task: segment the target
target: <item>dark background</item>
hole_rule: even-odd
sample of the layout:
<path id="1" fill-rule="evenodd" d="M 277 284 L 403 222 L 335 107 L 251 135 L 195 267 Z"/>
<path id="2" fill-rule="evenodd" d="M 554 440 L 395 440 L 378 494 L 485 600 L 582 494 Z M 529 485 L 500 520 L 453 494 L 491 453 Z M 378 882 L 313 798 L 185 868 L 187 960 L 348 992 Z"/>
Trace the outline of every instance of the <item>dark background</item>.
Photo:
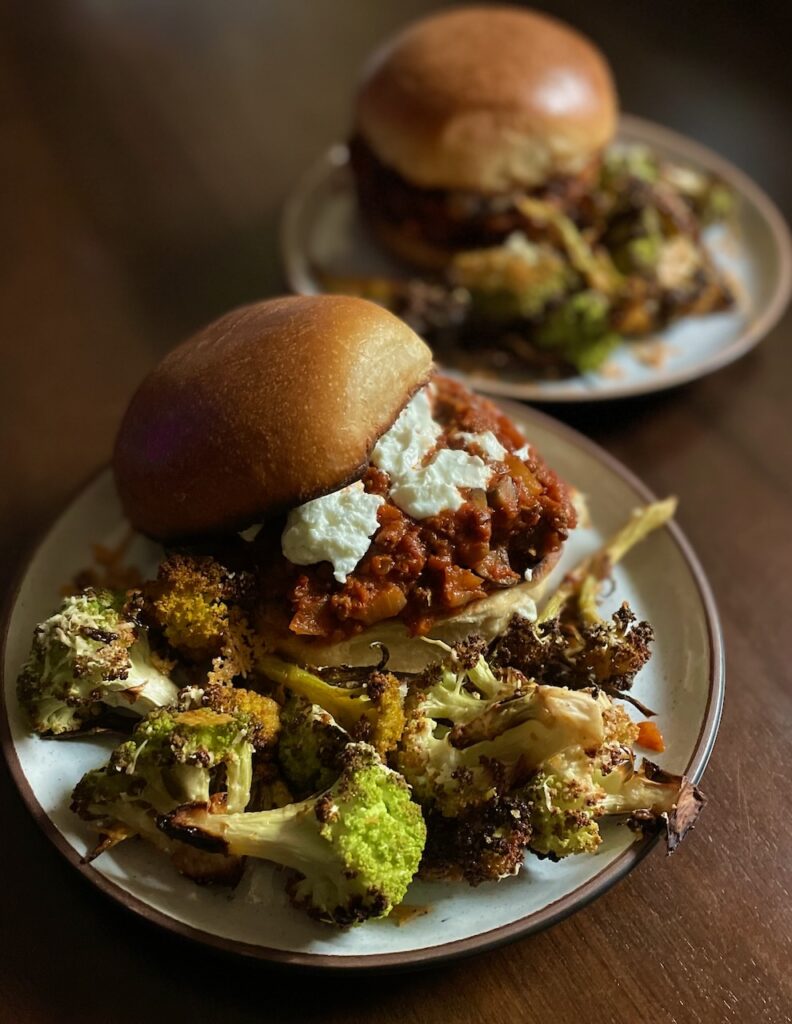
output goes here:
<path id="1" fill-rule="evenodd" d="M 722 731 L 705 783 L 711 802 L 696 834 L 670 862 L 656 849 L 622 885 L 552 931 L 465 963 L 408 976 L 361 979 L 283 975 L 257 963 L 228 960 L 155 931 L 103 899 L 62 861 L 30 820 L 5 773 L 0 773 L 4 826 L 0 902 L 5 950 L 0 962 L 0 1021 L 284 1020 L 616 1022 L 783 1022 L 792 1020 L 792 883 L 789 778 L 792 765 L 789 601 L 792 594 L 792 449 L 790 315 L 762 347 L 735 366 L 671 394 L 596 408 L 554 411 L 604 444 L 660 493 L 678 493 L 681 520 L 711 578 L 725 623 L 729 685 Z M 235 304 L 281 290 L 275 239 L 279 207 L 297 173 L 347 130 L 350 92 L 361 60 L 373 45 L 400 24 L 437 5 L 410 0 L 263 0 L 240 2 L 188 0 L 45 0 L 0 4 L 0 575 L 9 582 L 23 549 L 82 479 L 107 460 L 118 418 L 141 375 L 181 336 Z M 688 133 L 732 159 L 766 188 L 789 218 L 792 213 L 792 29 L 789 3 L 600 2 L 540 4 L 589 33 L 613 62 L 624 108 Z"/>

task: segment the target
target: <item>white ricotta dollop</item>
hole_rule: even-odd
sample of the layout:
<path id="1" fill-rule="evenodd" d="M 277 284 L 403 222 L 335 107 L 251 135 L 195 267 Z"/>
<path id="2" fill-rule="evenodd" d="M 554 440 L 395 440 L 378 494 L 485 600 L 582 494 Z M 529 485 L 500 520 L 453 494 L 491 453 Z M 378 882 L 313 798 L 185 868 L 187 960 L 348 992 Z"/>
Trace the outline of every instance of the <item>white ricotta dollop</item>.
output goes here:
<path id="1" fill-rule="evenodd" d="M 290 512 L 282 536 L 282 550 L 285 557 L 294 564 L 309 566 L 326 560 L 333 565 L 335 579 L 342 584 L 369 548 L 370 540 L 378 527 L 377 511 L 384 502 L 382 496 L 366 493 L 362 482 L 358 481 L 340 490 L 305 503 Z"/>
<path id="2" fill-rule="evenodd" d="M 527 442 L 521 448 L 516 450 L 513 454 L 522 461 L 525 461 L 531 454 L 530 446 Z"/>
<path id="3" fill-rule="evenodd" d="M 395 480 L 401 478 L 419 464 L 428 452 L 432 450 L 442 430 L 432 417 L 431 410 L 430 385 L 417 393 L 403 410 L 394 424 L 379 440 L 372 451 L 371 460 L 376 467 L 386 472 Z"/>
<path id="4" fill-rule="evenodd" d="M 481 452 L 490 459 L 494 461 L 501 461 L 507 456 L 507 451 L 500 443 L 492 431 L 487 431 L 480 433 L 460 432 L 456 434 L 467 446 L 473 446 L 478 447 Z"/>
<path id="5" fill-rule="evenodd" d="M 395 504 L 414 519 L 419 520 L 438 514 L 445 510 L 456 510 L 464 503 L 459 488 L 487 488 L 493 470 L 480 458 L 463 451 L 442 449 L 428 465 L 409 473 L 394 483 L 389 494 Z"/>

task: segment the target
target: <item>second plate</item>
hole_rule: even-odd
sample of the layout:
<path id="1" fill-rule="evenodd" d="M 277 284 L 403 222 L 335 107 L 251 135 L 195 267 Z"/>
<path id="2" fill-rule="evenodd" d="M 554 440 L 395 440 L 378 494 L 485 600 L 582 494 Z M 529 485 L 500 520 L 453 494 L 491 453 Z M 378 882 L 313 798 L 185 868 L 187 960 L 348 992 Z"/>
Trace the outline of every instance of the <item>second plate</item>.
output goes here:
<path id="1" fill-rule="evenodd" d="M 782 315 L 792 290 L 792 247 L 785 221 L 772 202 L 744 173 L 707 148 L 668 129 L 638 118 L 622 115 L 617 141 L 645 144 L 665 158 L 719 175 L 738 196 L 737 242 L 720 228 L 709 231 L 705 237 L 715 257 L 735 283 L 738 299 L 735 311 L 684 320 L 651 339 L 625 344 L 608 362 L 607 373 L 592 373 L 559 380 L 539 381 L 513 371 L 500 374 L 479 370 L 453 371 L 471 386 L 483 392 L 531 401 L 574 402 L 619 398 L 662 390 L 705 375 L 741 357 L 767 334 Z M 282 221 L 281 253 L 288 284 L 297 293 L 316 294 L 322 290 L 316 269 L 340 275 L 405 275 L 404 268 L 394 263 L 372 241 L 358 215 L 346 146 L 333 146 L 303 178 L 286 204 Z"/>

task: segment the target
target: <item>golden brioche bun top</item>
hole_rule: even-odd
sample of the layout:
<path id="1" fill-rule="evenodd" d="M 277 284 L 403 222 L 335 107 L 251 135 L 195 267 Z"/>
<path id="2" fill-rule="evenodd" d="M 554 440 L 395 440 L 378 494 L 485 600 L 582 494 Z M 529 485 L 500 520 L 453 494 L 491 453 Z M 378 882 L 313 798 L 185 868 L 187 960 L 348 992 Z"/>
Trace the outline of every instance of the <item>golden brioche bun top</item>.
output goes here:
<path id="1" fill-rule="evenodd" d="M 271 515 L 338 488 L 361 476 L 373 446 L 432 371 L 432 355 L 425 343 L 399 319 L 373 303 L 358 298 L 321 296 L 280 298 L 245 306 L 225 315 L 170 352 L 140 385 L 124 417 L 115 444 L 114 471 L 123 507 L 133 526 L 149 536 L 170 541 L 243 529 Z"/>
<path id="2" fill-rule="evenodd" d="M 618 103 L 607 60 L 591 42 L 559 21 L 533 11 L 509 7 L 469 7 L 433 15 L 410 26 L 379 50 L 366 67 L 357 97 L 356 129 L 382 161 L 417 186 L 492 192 L 542 185 L 551 175 L 577 174 L 614 135 Z"/>

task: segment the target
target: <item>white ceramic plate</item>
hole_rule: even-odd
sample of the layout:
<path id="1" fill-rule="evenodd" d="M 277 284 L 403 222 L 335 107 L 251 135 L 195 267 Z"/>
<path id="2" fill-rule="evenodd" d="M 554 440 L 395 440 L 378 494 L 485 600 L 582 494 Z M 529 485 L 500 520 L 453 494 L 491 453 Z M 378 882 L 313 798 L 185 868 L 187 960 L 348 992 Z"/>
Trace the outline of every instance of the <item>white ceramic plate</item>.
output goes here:
<path id="1" fill-rule="evenodd" d="M 68 810 L 70 791 L 83 772 L 104 762 L 112 743 L 98 739 L 46 740 L 28 734 L 15 697 L 15 679 L 27 653 L 33 625 L 52 611 L 62 585 L 90 561 L 93 542 L 117 543 L 126 530 L 109 471 L 95 478 L 70 504 L 37 547 L 10 602 L 5 623 L 3 745 L 11 771 L 31 812 L 61 852 L 92 882 L 125 906 L 166 928 L 205 943 L 260 958 L 293 964 L 351 968 L 402 966 L 432 962 L 483 949 L 549 925 L 594 898 L 629 871 L 650 848 L 651 842 L 634 842 L 627 828 L 609 824 L 601 850 L 591 857 L 571 857 L 557 865 L 529 857 L 520 876 L 473 889 L 461 884 L 415 883 L 405 902 L 428 911 L 399 926 L 389 921 L 372 922 L 343 933 L 315 923 L 288 905 L 277 870 L 263 864 L 252 865 L 232 898 L 226 891 L 200 888 L 176 874 L 167 860 L 141 842 L 128 842 L 86 866 L 79 862 L 92 840 L 88 828 Z M 657 635 L 654 656 L 636 682 L 634 693 L 656 711 L 668 748 L 659 759 L 664 768 L 700 779 L 715 739 L 723 694 L 723 665 L 720 629 L 709 589 L 692 551 L 673 524 L 650 537 L 617 570 L 612 605 L 627 598 L 638 615 L 652 621 Z M 556 571 L 558 576 L 622 524 L 634 507 L 652 498 L 643 486 L 604 452 L 561 424 L 525 407 L 503 403 L 553 467 L 587 494 L 596 528 L 576 531 Z M 137 538 L 130 554 L 143 570 L 152 571 L 160 555 L 157 546 Z M 664 862 L 658 857 L 653 870 L 664 871 Z"/>
<path id="2" fill-rule="evenodd" d="M 608 361 L 607 370 L 553 381 L 537 381 L 511 370 L 500 375 L 491 370 L 473 371 L 469 367 L 471 357 L 467 354 L 466 372 L 453 371 L 472 387 L 487 393 L 533 401 L 561 402 L 612 399 L 665 389 L 707 374 L 742 356 L 769 332 L 784 312 L 792 290 L 792 247 L 787 226 L 774 204 L 748 177 L 723 158 L 690 139 L 647 121 L 623 114 L 618 141 L 646 144 L 664 157 L 720 176 L 734 191 L 739 201 L 737 231 L 712 228 L 704 236 L 715 258 L 733 280 L 738 297 L 735 310 L 679 322 L 652 339 L 626 344 Z M 405 269 L 388 258 L 368 235 L 358 215 L 345 145 L 332 147 L 297 185 L 284 209 L 281 237 L 282 258 L 289 286 L 297 293 L 316 294 L 322 290 L 315 268 L 341 275 L 372 275 L 405 276 Z"/>

